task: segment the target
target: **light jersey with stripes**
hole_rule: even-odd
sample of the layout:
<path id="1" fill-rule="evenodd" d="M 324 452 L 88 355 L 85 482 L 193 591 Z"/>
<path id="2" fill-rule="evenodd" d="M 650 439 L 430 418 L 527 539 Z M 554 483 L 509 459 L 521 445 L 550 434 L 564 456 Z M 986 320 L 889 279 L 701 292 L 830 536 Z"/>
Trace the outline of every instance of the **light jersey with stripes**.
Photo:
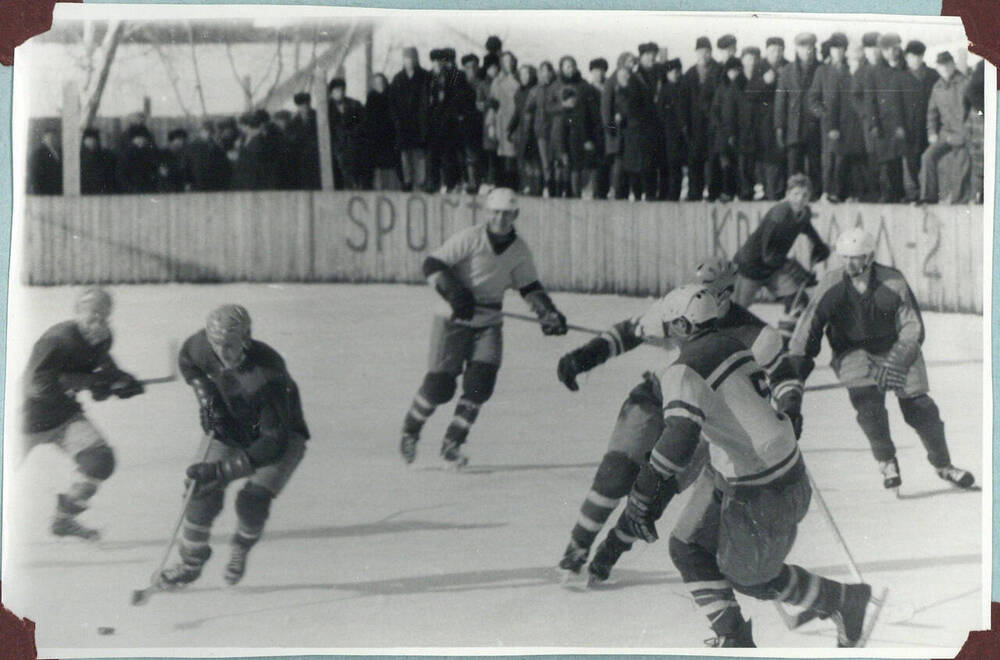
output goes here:
<path id="1" fill-rule="evenodd" d="M 452 235 L 440 246 L 430 252 L 430 256 L 448 265 L 462 284 L 472 293 L 477 304 L 488 305 L 490 309 L 477 309 L 474 318 L 467 323 L 474 327 L 483 327 L 502 323 L 500 310 L 506 289 L 518 290 L 537 281 L 538 277 L 532 254 L 527 244 L 519 236 L 497 255 L 487 235 L 487 224 L 480 224 L 459 231 Z M 451 310 L 443 302 L 434 310 L 444 316 L 450 316 Z"/>
<path id="2" fill-rule="evenodd" d="M 698 438 L 671 438 L 671 429 L 697 429 L 709 444 L 710 461 L 716 471 L 732 485 L 761 485 L 779 478 L 797 463 L 799 451 L 790 419 L 772 409 L 769 399 L 770 394 L 765 373 L 752 354 L 738 340 L 714 330 L 695 337 L 682 346 L 678 359 L 659 374 L 663 401 L 663 414 L 667 429 L 650 456 L 653 467 L 664 474 L 681 472 L 684 465 L 671 458 L 689 454 Z M 672 441 L 687 444 L 690 450 L 668 446 Z"/>

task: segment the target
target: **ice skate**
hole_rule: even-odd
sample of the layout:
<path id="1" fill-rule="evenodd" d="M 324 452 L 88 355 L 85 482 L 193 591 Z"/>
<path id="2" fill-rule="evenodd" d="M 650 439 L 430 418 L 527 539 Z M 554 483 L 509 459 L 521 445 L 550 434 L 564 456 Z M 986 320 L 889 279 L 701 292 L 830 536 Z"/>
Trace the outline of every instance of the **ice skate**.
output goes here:
<path id="1" fill-rule="evenodd" d="M 174 565 L 161 571 L 157 581 L 157 587 L 165 591 L 171 591 L 180 589 L 197 580 L 201 574 L 203 564 L 192 564 L 182 561 Z"/>
<path id="2" fill-rule="evenodd" d="M 418 436 L 411 434 L 403 434 L 400 443 L 400 452 L 406 464 L 412 464 L 415 460 L 417 443 L 419 439 Z"/>
<path id="3" fill-rule="evenodd" d="M 77 537 L 87 541 L 97 541 L 100 537 L 100 532 L 96 529 L 88 527 L 79 523 L 73 515 L 65 515 L 60 513 L 55 516 L 51 525 L 51 531 L 55 536 L 62 537 Z"/>
<path id="4" fill-rule="evenodd" d="M 706 646 L 717 648 L 756 648 L 752 635 L 752 622 L 746 619 L 735 632 L 711 638 L 705 640 Z"/>
<path id="5" fill-rule="evenodd" d="M 229 561 L 226 566 L 224 574 L 224 579 L 227 584 L 231 586 L 235 585 L 240 582 L 244 575 L 246 567 L 247 556 L 251 548 L 236 542 L 231 545 L 231 553 Z"/>
<path id="6" fill-rule="evenodd" d="M 446 438 L 443 443 L 440 454 L 443 459 L 448 462 L 450 466 L 459 469 L 468 465 L 468 457 L 461 452 L 461 443 Z"/>
<path id="7" fill-rule="evenodd" d="M 564 581 L 575 575 L 579 575 L 587 559 L 589 553 L 589 549 L 578 546 L 574 541 L 570 541 L 565 550 L 563 556 L 558 565 L 559 569 L 564 572 Z"/>
<path id="8" fill-rule="evenodd" d="M 974 486 L 975 480 L 972 474 L 965 470 L 956 467 L 951 465 L 935 470 L 940 478 L 951 483 L 956 486 L 962 488 L 970 488 Z"/>
<path id="9" fill-rule="evenodd" d="M 894 457 L 886 461 L 879 461 L 879 468 L 883 476 L 883 484 L 886 489 L 893 490 L 896 496 L 899 497 L 899 489 L 901 485 L 901 478 L 897 459 Z"/>
<path id="10" fill-rule="evenodd" d="M 588 567 L 588 586 L 595 586 L 608 580 L 610 572 L 622 554 L 629 549 L 630 545 L 622 542 L 613 529 L 598 548 Z"/>
<path id="11" fill-rule="evenodd" d="M 836 624 L 838 632 L 838 647 L 843 648 L 864 646 L 879 616 L 887 594 L 887 590 L 883 590 L 880 598 L 873 598 L 871 586 L 864 583 L 844 585 L 844 591 L 840 606 L 829 616 Z M 872 611 L 868 610 L 869 605 L 873 606 Z"/>

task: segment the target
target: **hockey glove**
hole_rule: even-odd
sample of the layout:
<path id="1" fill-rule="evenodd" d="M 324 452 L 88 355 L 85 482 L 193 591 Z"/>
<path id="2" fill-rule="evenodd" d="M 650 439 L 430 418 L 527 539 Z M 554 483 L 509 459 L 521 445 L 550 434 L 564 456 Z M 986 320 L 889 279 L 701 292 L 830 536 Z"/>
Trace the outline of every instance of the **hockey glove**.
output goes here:
<path id="1" fill-rule="evenodd" d="M 252 474 L 254 469 L 247 454 L 241 451 L 236 451 L 233 455 L 220 461 L 195 463 L 188 467 L 186 471 L 186 477 L 194 482 L 194 495 L 200 495 L 215 489 L 223 488 L 232 481 Z"/>
<path id="2" fill-rule="evenodd" d="M 566 318 L 555 306 L 552 300 L 544 290 L 535 290 L 526 296 L 527 301 L 538 318 L 544 335 L 565 335 L 568 331 Z"/>
<path id="3" fill-rule="evenodd" d="M 557 374 L 558 378 L 569 390 L 574 392 L 579 390 L 579 386 L 575 379 L 581 370 L 577 366 L 574 357 L 575 351 L 563 356 L 560 360 L 557 367 Z"/>
<path id="4" fill-rule="evenodd" d="M 439 275 L 435 288 L 450 306 L 455 319 L 464 320 L 471 320 L 475 312 L 475 300 L 472 293 L 460 282 L 451 269 L 447 268 L 438 271 Z"/>
<path id="5" fill-rule="evenodd" d="M 887 360 L 884 364 L 880 364 L 869 356 L 870 375 L 875 381 L 879 389 L 884 392 L 901 390 L 905 387 L 907 374 L 908 369 L 903 369 L 898 365 Z"/>
<path id="6" fill-rule="evenodd" d="M 143 394 L 145 390 L 143 385 L 131 374 L 121 371 L 116 379 L 110 386 L 110 393 L 121 399 L 126 399 L 138 395 Z"/>
<path id="7" fill-rule="evenodd" d="M 678 493 L 677 479 L 673 476 L 665 478 L 650 465 L 644 464 L 630 493 L 624 514 L 634 535 L 650 544 L 659 539 L 655 524 L 674 495 Z"/>
<path id="8" fill-rule="evenodd" d="M 798 382 L 779 383 L 775 388 L 775 401 L 778 412 L 788 417 L 792 423 L 796 439 L 801 437 L 803 421 L 801 413 L 802 395 L 802 385 Z"/>
<path id="9" fill-rule="evenodd" d="M 811 249 L 811 263 L 815 264 L 823 262 L 828 259 L 831 253 L 829 246 L 825 243 L 818 243 Z"/>
<path id="10" fill-rule="evenodd" d="M 205 434 L 221 440 L 234 440 L 239 436 L 238 429 L 234 421 L 222 401 L 213 383 L 204 378 L 196 378 L 191 380 L 190 384 L 194 390 L 199 406 L 199 418 L 200 424 Z"/>

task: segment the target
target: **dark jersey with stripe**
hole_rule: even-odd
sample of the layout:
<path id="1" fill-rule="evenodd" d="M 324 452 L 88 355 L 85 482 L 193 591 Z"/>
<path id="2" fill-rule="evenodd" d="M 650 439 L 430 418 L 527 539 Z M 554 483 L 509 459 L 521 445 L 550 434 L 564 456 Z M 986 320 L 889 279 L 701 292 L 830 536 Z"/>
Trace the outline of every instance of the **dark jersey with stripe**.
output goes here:
<path id="1" fill-rule="evenodd" d="M 243 363 L 235 368 L 226 368 L 213 351 L 203 329 L 187 339 L 179 354 L 179 370 L 188 383 L 197 378 L 205 378 L 214 385 L 229 414 L 239 430 L 235 437 L 219 438 L 225 443 L 245 450 L 256 468 L 278 461 L 286 449 L 289 436 L 292 432 L 308 439 L 309 432 L 304 419 L 297 385 L 287 371 L 284 361 L 276 351 L 263 342 L 252 340 Z"/>
<path id="2" fill-rule="evenodd" d="M 74 415 L 83 411 L 76 399 L 74 391 L 61 382 L 60 376 L 75 374 L 91 374 L 100 370 L 118 370 L 109 354 L 112 341 L 111 337 L 95 345 L 91 344 L 82 336 L 75 321 L 66 321 L 50 327 L 34 344 L 25 373 L 25 395 L 23 427 L 26 432 L 32 433 L 50 430 L 66 422 Z"/>
<path id="3" fill-rule="evenodd" d="M 759 226 L 749 237 L 737 253 L 734 260 L 741 275 L 753 280 L 765 280 L 780 269 L 784 265 L 788 253 L 800 233 L 805 233 L 815 246 L 823 242 L 810 222 L 811 212 L 808 206 L 796 215 L 789 202 L 783 201 L 772 207 L 763 217 Z"/>

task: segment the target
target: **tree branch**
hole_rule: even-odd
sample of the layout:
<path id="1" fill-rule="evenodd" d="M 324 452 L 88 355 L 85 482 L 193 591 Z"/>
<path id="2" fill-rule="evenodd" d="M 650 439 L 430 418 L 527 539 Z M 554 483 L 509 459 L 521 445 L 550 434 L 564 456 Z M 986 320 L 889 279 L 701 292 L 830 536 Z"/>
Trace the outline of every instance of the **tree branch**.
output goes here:
<path id="1" fill-rule="evenodd" d="M 245 98 L 245 105 L 248 110 L 252 107 L 252 91 L 249 85 L 244 80 L 238 71 L 232 53 L 231 44 L 227 35 L 224 31 L 223 38 L 225 45 L 225 51 L 234 77 L 242 90 Z"/>
<path id="2" fill-rule="evenodd" d="M 205 101 L 196 51 L 193 24 L 191 20 L 187 20 L 187 28 L 189 40 L 191 58 L 195 80 L 195 86 L 198 96 L 201 108 L 202 118 L 207 117 L 207 109 Z"/>

